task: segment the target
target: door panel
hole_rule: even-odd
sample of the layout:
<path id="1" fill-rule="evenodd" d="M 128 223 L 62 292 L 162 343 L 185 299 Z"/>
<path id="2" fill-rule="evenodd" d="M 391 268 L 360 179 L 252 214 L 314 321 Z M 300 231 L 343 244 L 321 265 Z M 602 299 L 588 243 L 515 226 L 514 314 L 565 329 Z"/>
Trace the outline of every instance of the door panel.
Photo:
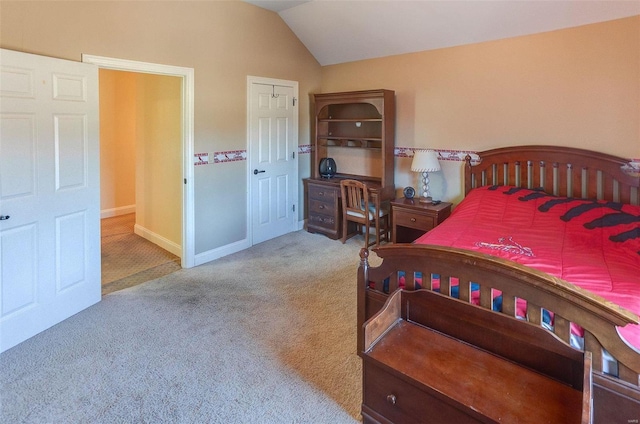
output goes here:
<path id="1" fill-rule="evenodd" d="M 64 216 L 56 217 L 56 267 L 57 271 L 56 280 L 56 287 L 58 292 L 64 291 L 76 284 L 80 284 L 85 281 L 85 266 L 78 266 L 87 262 L 85 241 L 87 237 L 86 230 L 86 213 L 83 211 Z"/>
<path id="2" fill-rule="evenodd" d="M 36 237 L 37 231 L 35 223 L 9 229 L 2 232 L 2 248 L 0 262 L 2 266 L 2 275 L 0 276 L 2 283 L 0 295 L 2 302 L 1 308 L 2 312 L 0 319 L 4 319 L 34 305 L 36 301 L 35 292 L 36 294 L 37 246 Z"/>
<path id="3" fill-rule="evenodd" d="M 100 300 L 99 148 L 98 131 L 97 66 L 4 50 L 0 50 L 0 152 L 0 214 L 10 218 L 0 221 L 0 351 L 6 350 Z"/>
<path id="4" fill-rule="evenodd" d="M 0 201 L 7 201 L 22 196 L 35 196 L 35 116 L 27 114 L 3 114 L 0 120 L 0 137 L 3 154 L 0 157 L 0 169 L 2 169 L 2 177 L 0 181 Z M 12 151 L 11 155 L 3 153 Z"/>
<path id="5" fill-rule="evenodd" d="M 297 190 L 297 158 L 295 154 L 297 147 L 297 142 L 294 129 L 296 120 L 297 109 L 294 105 L 294 87 L 255 83 L 251 85 L 250 124 L 250 160 L 252 231 L 252 240 L 254 244 L 297 230 L 296 219 L 297 215 L 294 209 Z M 254 174 L 254 169 L 260 173 Z"/>
<path id="6" fill-rule="evenodd" d="M 87 153 L 87 129 L 86 116 L 60 115 L 55 115 L 54 120 L 55 166 L 56 186 L 56 190 L 62 190 L 85 187 L 86 183 Z"/>

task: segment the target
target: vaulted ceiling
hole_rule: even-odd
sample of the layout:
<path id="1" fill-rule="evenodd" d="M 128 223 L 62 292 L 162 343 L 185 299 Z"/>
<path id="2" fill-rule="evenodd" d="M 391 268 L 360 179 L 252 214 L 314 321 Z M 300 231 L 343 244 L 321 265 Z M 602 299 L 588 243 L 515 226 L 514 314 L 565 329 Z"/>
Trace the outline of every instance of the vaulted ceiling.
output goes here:
<path id="1" fill-rule="evenodd" d="M 640 15 L 640 0 L 575 0 L 569 1 L 519 0 L 501 1 L 479 0 L 315 0 L 243 0 L 278 13 L 321 65 L 327 65 L 474 43 L 549 31 L 638 15 Z"/>

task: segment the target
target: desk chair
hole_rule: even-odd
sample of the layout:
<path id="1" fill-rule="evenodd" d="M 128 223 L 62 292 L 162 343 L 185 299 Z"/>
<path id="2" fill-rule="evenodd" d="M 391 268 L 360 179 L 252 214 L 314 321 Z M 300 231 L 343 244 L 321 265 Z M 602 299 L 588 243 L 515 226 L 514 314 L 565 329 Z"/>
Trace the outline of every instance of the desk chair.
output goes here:
<path id="1" fill-rule="evenodd" d="M 340 182 L 341 190 L 343 221 L 343 235 L 341 240 L 343 244 L 352 236 L 357 233 L 361 234 L 364 225 L 365 247 L 373 245 L 378 246 L 382 240 L 389 242 L 389 205 L 387 201 L 381 205 L 378 195 L 374 195 L 370 197 L 369 191 L 365 183 L 355 180 L 343 180 Z M 373 221 L 375 224 L 375 242 L 369 243 L 370 228 Z M 357 232 L 348 233 L 348 222 L 353 222 L 357 223 Z"/>

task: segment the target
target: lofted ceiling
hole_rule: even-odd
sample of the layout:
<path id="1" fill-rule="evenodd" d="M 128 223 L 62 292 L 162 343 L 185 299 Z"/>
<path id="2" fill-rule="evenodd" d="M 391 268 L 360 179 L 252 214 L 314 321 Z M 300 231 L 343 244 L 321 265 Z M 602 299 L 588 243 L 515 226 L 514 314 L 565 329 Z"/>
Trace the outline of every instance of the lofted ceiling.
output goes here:
<path id="1" fill-rule="evenodd" d="M 555 30 L 627 17 L 640 14 L 640 0 L 575 0 L 565 1 L 543 0 L 365 0 L 243 0 L 249 3 L 274 11 L 281 17 L 322 66 L 474 43 Z"/>

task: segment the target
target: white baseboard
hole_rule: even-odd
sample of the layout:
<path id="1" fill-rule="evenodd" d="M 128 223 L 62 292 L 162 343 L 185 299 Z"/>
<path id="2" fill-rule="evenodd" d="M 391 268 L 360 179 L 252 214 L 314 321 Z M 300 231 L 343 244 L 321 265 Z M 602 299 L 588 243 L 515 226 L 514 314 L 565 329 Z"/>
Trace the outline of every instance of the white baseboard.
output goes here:
<path id="1" fill-rule="evenodd" d="M 134 233 L 144 238 L 168 251 L 181 258 L 182 258 L 182 250 L 181 246 L 143 227 L 138 224 L 134 224 Z"/>
<path id="2" fill-rule="evenodd" d="M 233 253 L 235 253 L 251 247 L 251 245 L 248 239 L 244 239 L 237 242 L 232 243 L 221 247 L 197 254 L 195 256 L 195 266 L 201 265 L 208 262 L 215 260 Z"/>
<path id="3" fill-rule="evenodd" d="M 204 252 L 195 255 L 195 266 L 197 266 L 246 249 L 252 246 L 248 239 L 244 239 L 239 241 Z M 302 220 L 297 223 L 298 230 L 301 230 L 305 228 L 306 220 Z"/>
<path id="4" fill-rule="evenodd" d="M 132 213 L 136 213 L 136 205 L 135 204 L 131 205 L 114 208 L 101 210 L 100 215 L 101 213 L 101 219 Z"/>

